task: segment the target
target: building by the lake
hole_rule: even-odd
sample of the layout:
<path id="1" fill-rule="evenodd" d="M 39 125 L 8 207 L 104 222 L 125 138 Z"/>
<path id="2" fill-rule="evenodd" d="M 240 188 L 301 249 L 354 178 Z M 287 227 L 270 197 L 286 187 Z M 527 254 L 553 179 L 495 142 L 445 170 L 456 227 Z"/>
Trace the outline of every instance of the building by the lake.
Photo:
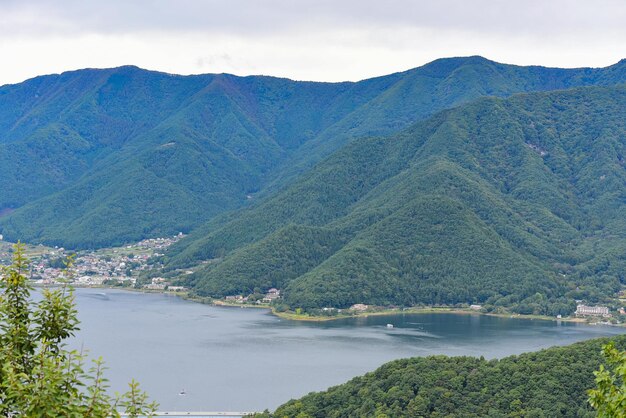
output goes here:
<path id="1" fill-rule="evenodd" d="M 577 305 L 576 316 L 606 316 L 604 317 L 610 316 L 609 308 L 604 306 L 588 306 L 581 304 Z"/>

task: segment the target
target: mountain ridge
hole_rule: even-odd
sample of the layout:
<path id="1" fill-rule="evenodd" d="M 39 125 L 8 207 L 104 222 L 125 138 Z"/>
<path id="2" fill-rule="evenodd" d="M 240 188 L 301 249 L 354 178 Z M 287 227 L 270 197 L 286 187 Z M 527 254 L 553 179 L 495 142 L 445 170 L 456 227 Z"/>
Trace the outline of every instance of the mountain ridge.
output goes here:
<path id="1" fill-rule="evenodd" d="M 291 308 L 317 309 L 328 306 L 342 308 L 352 304 L 395 305 L 480 303 L 492 308 L 509 307 L 520 313 L 569 314 L 574 308 L 574 299 L 607 301 L 626 280 L 622 272 L 626 226 L 623 222 L 626 172 L 624 168 L 626 89 L 622 87 L 583 87 L 568 90 L 521 94 L 505 98 L 486 98 L 439 113 L 394 136 L 357 140 L 331 156 L 282 192 L 180 241 L 169 253 L 170 268 L 210 259 L 188 282 L 202 296 L 220 297 L 278 286 L 284 289 L 285 301 Z M 304 240 L 292 229 L 300 227 L 313 228 Z M 302 239 L 314 248 L 327 248 L 309 253 L 302 250 Z M 273 277 L 264 273 L 263 265 L 272 265 Z M 306 268 L 296 260 L 309 260 Z"/>
<path id="2" fill-rule="evenodd" d="M 237 76 L 221 74 L 179 76 L 127 66 L 112 69 L 75 71 L 35 78 L 19 84 L 0 86 L 0 174 L 5 181 L 0 201 L 0 210 L 11 213 L 0 218 L 0 230 L 8 238 L 79 248 L 92 248 L 118 244 L 167 233 L 190 232 L 214 217 L 270 195 L 292 183 L 315 164 L 357 138 L 394 133 L 439 111 L 488 95 L 508 95 L 531 89 L 543 90 L 588 83 L 613 84 L 626 82 L 626 72 L 616 65 L 602 69 L 581 69 L 575 70 L 509 66 L 478 57 L 439 59 L 422 67 L 358 82 L 327 83 L 294 81 L 268 76 Z M 98 194 L 97 189 L 107 189 L 106 194 Z"/>

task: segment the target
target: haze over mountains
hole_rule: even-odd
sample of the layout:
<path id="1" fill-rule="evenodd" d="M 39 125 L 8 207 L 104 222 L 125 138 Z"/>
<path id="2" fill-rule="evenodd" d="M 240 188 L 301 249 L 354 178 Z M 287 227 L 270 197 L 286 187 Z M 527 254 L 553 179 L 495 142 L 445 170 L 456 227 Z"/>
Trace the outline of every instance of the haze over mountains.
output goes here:
<path id="1" fill-rule="evenodd" d="M 0 200 L 0 231 L 9 239 L 60 245 L 75 249 L 108 246 L 181 231 L 192 233 L 168 253 L 168 268 L 188 267 L 212 259 L 187 282 L 202 296 L 222 296 L 275 287 L 283 288 L 288 306 L 313 309 L 325 306 L 344 307 L 356 302 L 386 305 L 478 303 L 510 307 L 522 313 L 571 313 L 574 297 L 601 300 L 619 289 L 626 253 L 624 160 L 626 103 L 626 61 L 601 69 L 557 69 L 503 65 L 478 57 L 440 59 L 417 69 L 354 83 L 312 83 L 257 76 L 206 75 L 181 77 L 127 67 L 105 70 L 85 70 L 43 77 L 0 88 L 0 174 L 4 180 Z"/>

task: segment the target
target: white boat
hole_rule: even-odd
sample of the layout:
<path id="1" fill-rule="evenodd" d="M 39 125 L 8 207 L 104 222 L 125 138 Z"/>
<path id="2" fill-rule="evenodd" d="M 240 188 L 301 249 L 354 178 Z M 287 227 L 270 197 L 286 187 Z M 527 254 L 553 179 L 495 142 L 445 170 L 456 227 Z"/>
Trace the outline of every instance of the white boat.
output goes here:
<path id="1" fill-rule="evenodd" d="M 389 324 L 389 323 L 385 326 L 388 328 L 394 328 L 394 325 L 393 324 Z"/>

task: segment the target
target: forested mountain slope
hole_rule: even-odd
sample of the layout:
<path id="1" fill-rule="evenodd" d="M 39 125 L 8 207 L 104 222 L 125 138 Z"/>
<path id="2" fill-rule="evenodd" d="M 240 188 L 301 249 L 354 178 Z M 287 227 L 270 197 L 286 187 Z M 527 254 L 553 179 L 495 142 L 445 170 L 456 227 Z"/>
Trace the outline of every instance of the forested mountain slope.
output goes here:
<path id="1" fill-rule="evenodd" d="M 380 79 L 364 80 L 356 86 L 366 86 L 375 81 L 394 80 L 385 91 L 358 108 L 305 144 L 299 152 L 285 163 L 271 186 L 284 184 L 286 179 L 292 179 L 298 174 L 306 170 L 323 157 L 342 147 L 351 138 L 386 135 L 400 130 L 439 111 L 486 96 L 505 97 L 518 92 L 546 91 L 593 85 L 602 86 L 626 83 L 626 59 L 612 66 L 601 68 L 562 69 L 533 66 L 524 67 L 497 63 L 478 56 L 440 59 L 421 67 Z"/>
<path id="2" fill-rule="evenodd" d="M 5 118 L 4 135 L 0 136 L 0 155 L 7 163 L 2 165 L 5 187 L 0 206 L 19 209 L 1 221 L 0 227 L 8 237 L 78 247 L 108 245 L 192 228 L 196 224 L 224 210 L 241 205 L 248 194 L 258 191 L 262 178 L 294 149 L 326 124 L 326 110 L 333 112 L 332 100 L 342 107 L 340 96 L 349 86 L 340 84 L 302 83 L 266 77 L 241 78 L 225 75 L 182 77 L 150 72 L 131 67 L 109 70 L 87 70 L 36 79 L 20 85 L 4 87 L 0 96 L 0 110 L 11 110 L 18 105 L 24 107 L 11 118 Z"/>
<path id="3" fill-rule="evenodd" d="M 356 141 L 329 157 L 287 189 L 252 207 L 204 226 L 170 250 L 169 267 L 185 266 L 203 260 L 214 259 L 191 277 L 189 282 L 201 296 L 222 296 L 275 287 L 283 289 L 286 303 L 293 308 L 345 307 L 355 303 L 394 305 L 479 303 L 493 307 L 506 306 L 520 313 L 565 314 L 575 309 L 573 299 L 601 300 L 614 294 L 625 280 L 626 240 L 626 88 L 589 87 L 561 91 L 517 95 L 507 99 L 488 98 L 440 113 L 394 136 Z"/>
<path id="4" fill-rule="evenodd" d="M 495 418 L 516 417 L 553 418 L 592 417 L 597 416 L 587 402 L 587 390 L 595 387 L 593 372 L 604 362 L 600 353 L 602 345 L 607 343 L 609 339 L 597 339 L 562 347 L 556 347 L 536 352 L 489 361 L 482 358 L 434 356 L 393 361 L 384 365 L 375 371 L 323 392 L 310 394 L 300 399 L 291 401 L 281 406 L 272 414 L 258 414 L 259 418 L 270 415 L 276 418 L 291 417 L 314 418 L 383 417 L 491 417 Z M 612 338 L 618 348 L 626 350 L 626 336 Z"/>
<path id="5" fill-rule="evenodd" d="M 314 164 L 354 138 L 393 133 L 436 112 L 485 95 L 506 96 L 518 92 L 557 89 L 583 85 L 611 85 L 626 82 L 626 63 L 599 69 L 555 69 L 498 64 L 480 57 L 441 59 L 419 68 L 355 83 L 312 83 L 265 77 L 240 77 L 225 75 L 176 76 L 128 67 L 104 70 L 83 70 L 32 79 L 20 84 L 0 87 L 0 217 L 0 232 L 8 238 L 80 248 L 104 246 L 180 231 L 189 231 L 215 215 L 281 189 Z"/>

